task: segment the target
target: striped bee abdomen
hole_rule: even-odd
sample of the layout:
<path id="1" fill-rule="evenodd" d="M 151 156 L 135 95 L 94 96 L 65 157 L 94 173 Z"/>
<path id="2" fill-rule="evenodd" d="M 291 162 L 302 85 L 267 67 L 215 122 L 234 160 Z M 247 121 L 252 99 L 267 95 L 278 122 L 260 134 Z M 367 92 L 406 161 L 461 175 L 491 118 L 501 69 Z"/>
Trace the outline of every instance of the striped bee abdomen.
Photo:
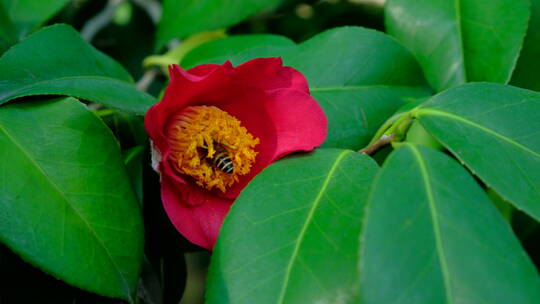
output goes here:
<path id="1" fill-rule="evenodd" d="M 211 158 L 206 157 L 205 159 L 212 165 L 223 172 L 229 174 L 234 174 L 234 165 L 229 153 L 225 147 L 217 143 L 213 143 L 216 151 L 213 157 Z"/>
<path id="2" fill-rule="evenodd" d="M 217 153 L 215 157 L 213 159 L 213 163 L 215 167 L 226 173 L 230 174 L 234 173 L 234 166 L 232 160 L 229 155 L 228 152 L 224 151 L 226 152 Z"/>

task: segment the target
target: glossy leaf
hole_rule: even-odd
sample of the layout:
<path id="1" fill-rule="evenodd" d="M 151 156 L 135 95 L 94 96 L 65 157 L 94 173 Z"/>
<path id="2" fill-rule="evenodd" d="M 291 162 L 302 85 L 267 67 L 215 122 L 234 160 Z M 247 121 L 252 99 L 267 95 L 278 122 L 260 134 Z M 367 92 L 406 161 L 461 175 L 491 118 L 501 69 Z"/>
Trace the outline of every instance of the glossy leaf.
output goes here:
<path id="1" fill-rule="evenodd" d="M 0 40 L 8 41 L 13 43 L 21 39 L 29 33 L 32 29 L 48 20 L 65 6 L 70 0 L 48 0 L 44 1 L 26 0 L 0 0 L 0 17 L 2 17 L 0 23 Z M 8 28 L 3 26 L 9 24 Z M 8 36 L 4 38 L 3 33 Z"/>
<path id="2" fill-rule="evenodd" d="M 313 96 L 321 106 L 329 119 L 328 136 L 322 147 L 342 147 L 357 150 L 368 144 L 377 130 L 384 122 L 388 118 L 402 105 L 411 100 L 427 95 L 427 91 L 419 88 L 395 86 L 385 86 L 369 85 L 367 86 L 360 86 L 337 88 L 315 88 L 311 90 Z"/>
<path id="3" fill-rule="evenodd" d="M 123 159 L 132 187 L 135 192 L 137 200 L 142 206 L 143 198 L 143 176 L 142 178 L 143 170 L 142 168 L 143 164 L 143 158 L 144 146 L 136 146 L 127 150 L 123 151 Z"/>
<path id="4" fill-rule="evenodd" d="M 447 91 L 438 95 L 418 109 L 414 114 L 425 128 L 429 132 L 485 183 L 506 199 L 538 220 L 540 220 L 540 139 L 540 120 L 537 115 L 540 111 L 540 93 L 504 85 L 489 83 L 470 84 Z"/>
<path id="5" fill-rule="evenodd" d="M 17 42 L 17 31 L 14 24 L 12 23 L 7 14 L 7 13 L 0 3 L 0 54 L 4 53 L 9 47 Z"/>
<path id="6" fill-rule="evenodd" d="M 375 180 L 368 205 L 361 244 L 362 248 L 360 260 L 362 303 L 540 303 L 540 281 L 537 271 L 509 227 L 481 188 L 462 166 L 451 158 L 440 152 L 427 148 L 409 144 L 392 153 L 386 161 Z"/>
<path id="7" fill-rule="evenodd" d="M 473 81 L 485 81 L 505 83 L 509 81 L 519 55 L 526 32 L 529 15 L 529 4 L 527 0 L 494 0 L 488 1 L 466 0 L 455 1 L 443 0 L 421 0 L 413 2 L 406 0 L 389 0 L 385 7 L 385 20 L 388 33 L 394 36 L 417 57 L 430 84 L 438 91 Z"/>
<path id="8" fill-rule="evenodd" d="M 133 86 L 131 76 L 118 63 L 95 49 L 84 41 L 75 30 L 65 25 L 55 25 L 43 29 L 13 47 L 0 58 L 0 104 L 19 97 L 35 95 L 68 95 L 100 103 L 134 113 L 143 113 L 156 101 L 153 97 L 143 92 L 139 91 Z"/>
<path id="9" fill-rule="evenodd" d="M 428 91 L 420 87 L 423 83 L 421 72 L 414 58 L 402 47 L 389 37 L 373 30 L 351 27 L 344 27 L 322 33 L 299 45 L 296 50 L 283 56 L 285 64 L 293 66 L 304 74 L 308 80 L 313 96 L 323 108 L 329 120 L 328 137 L 322 147 L 336 147 L 354 149 L 359 149 L 367 144 L 379 126 L 408 100 L 428 95 Z"/>
<path id="10" fill-rule="evenodd" d="M 146 57 L 143 61 L 143 67 L 148 68 L 154 66 L 160 67 L 166 74 L 170 64 L 177 64 L 182 61 L 186 54 L 195 48 L 207 42 L 226 37 L 225 29 L 218 29 L 220 30 L 202 32 L 197 34 L 192 35 L 183 40 L 179 43 L 172 46 L 162 55 L 154 55 Z"/>
<path id="11" fill-rule="evenodd" d="M 122 161 L 117 142 L 108 128 L 79 102 L 72 98 L 64 98 L 11 104 L 0 107 L 0 157 L 4 160 L 0 166 L 0 240 L 27 261 L 60 279 L 80 288 L 108 296 L 130 299 L 136 288 L 142 260 L 143 238 L 143 227 L 141 214 Z"/>
<path id="12" fill-rule="evenodd" d="M 182 38 L 188 35 L 203 31 L 213 30 L 229 26 L 239 22 L 253 14 L 277 4 L 283 0 L 253 0 L 249 1 L 239 0 L 220 1 L 206 0 L 165 0 L 163 6 L 163 15 L 158 27 L 157 36 L 157 44 L 158 48 L 162 47 L 165 43 L 174 38 Z"/>
<path id="13" fill-rule="evenodd" d="M 252 51 L 256 51 L 257 49 L 271 47 L 283 47 L 294 46 L 293 42 L 285 37 L 276 35 L 258 35 L 240 35 L 211 41 L 191 50 L 184 58 L 181 62 L 182 67 L 188 69 L 200 64 L 207 64 L 212 63 L 217 64 L 221 64 L 237 54 Z"/>
<path id="14" fill-rule="evenodd" d="M 392 38 L 384 34 L 374 30 L 358 27 L 341 27 L 325 31 L 302 43 L 295 46 L 285 47 L 267 46 L 263 48 L 243 50 L 237 50 L 229 45 L 216 45 L 212 48 L 211 43 L 218 43 L 215 41 L 199 46 L 209 53 L 211 48 L 211 56 L 203 54 L 187 54 L 199 58 L 197 63 L 222 63 L 228 58 L 235 66 L 256 57 L 282 57 L 285 65 L 293 66 L 305 75 L 309 82 L 311 88 L 321 88 L 366 85 L 422 86 L 424 81 L 420 68 L 412 55 Z M 216 54 L 220 54 L 221 60 L 214 60 Z M 191 52 L 196 53 L 196 49 Z"/>
<path id="15" fill-rule="evenodd" d="M 275 163 L 261 173 L 248 185 L 235 202 L 225 220 L 212 256 L 206 295 L 207 303 L 253 303 L 254 299 L 259 303 L 330 303 L 338 299 L 345 301 L 357 290 L 358 241 L 364 208 L 371 182 L 378 168 L 374 161 L 368 157 L 349 150 L 322 149 L 310 154 L 294 157 Z"/>
<path id="16" fill-rule="evenodd" d="M 343 27 L 326 31 L 296 46 L 282 46 L 260 47 L 238 52 L 230 46 L 225 50 L 216 40 L 215 45 L 206 44 L 201 46 L 205 52 L 197 54 L 195 49 L 189 56 L 198 57 L 198 63 L 223 63 L 229 55 L 232 63 L 236 65 L 257 57 L 282 57 L 285 65 L 293 66 L 306 76 L 313 96 L 323 108 L 328 118 L 329 123 L 327 140 L 322 147 L 358 149 L 367 144 L 379 126 L 401 106 L 408 101 L 429 95 L 429 91 L 422 87 L 424 81 L 420 68 L 411 54 L 390 37 L 377 31 L 356 27 Z M 221 54 L 220 60 L 216 60 L 217 54 Z M 232 52 L 237 53 L 233 57 Z"/>
<path id="17" fill-rule="evenodd" d="M 11 21 L 21 27 L 29 29 L 44 22 L 50 18 L 69 2 L 69 0 L 49 0 L 45 1 L 23 0 L 0 0 L 0 6 L 7 14 Z"/>
<path id="18" fill-rule="evenodd" d="M 300 70 L 308 78 L 311 88 L 320 88 L 363 85 L 419 86 L 425 84 L 419 67 L 415 59 L 409 52 L 390 37 L 378 31 L 357 27 L 343 27 L 326 31 L 300 44 L 295 51 L 284 55 L 284 62 Z"/>
<path id="19" fill-rule="evenodd" d="M 540 80 L 538 76 L 540 73 L 540 67 L 538 64 L 538 59 L 540 56 L 540 0 L 530 0 L 531 4 L 531 14 L 527 33 L 523 45 L 523 47 L 514 72 L 512 76 L 511 84 L 525 88 L 540 91 Z"/>

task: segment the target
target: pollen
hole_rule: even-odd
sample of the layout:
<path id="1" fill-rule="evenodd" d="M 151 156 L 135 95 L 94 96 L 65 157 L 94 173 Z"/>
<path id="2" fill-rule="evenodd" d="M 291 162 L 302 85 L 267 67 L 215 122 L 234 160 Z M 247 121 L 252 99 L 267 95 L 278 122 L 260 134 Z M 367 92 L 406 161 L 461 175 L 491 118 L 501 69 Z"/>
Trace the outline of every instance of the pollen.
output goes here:
<path id="1" fill-rule="evenodd" d="M 216 188 L 224 192 L 231 186 L 239 181 L 239 176 L 249 173 L 258 153 L 253 149 L 259 143 L 259 139 L 250 134 L 240 121 L 226 112 L 214 106 L 190 106 L 177 113 L 168 126 L 167 136 L 171 149 L 171 157 L 174 167 L 179 173 L 191 176 L 198 185 L 208 190 Z"/>

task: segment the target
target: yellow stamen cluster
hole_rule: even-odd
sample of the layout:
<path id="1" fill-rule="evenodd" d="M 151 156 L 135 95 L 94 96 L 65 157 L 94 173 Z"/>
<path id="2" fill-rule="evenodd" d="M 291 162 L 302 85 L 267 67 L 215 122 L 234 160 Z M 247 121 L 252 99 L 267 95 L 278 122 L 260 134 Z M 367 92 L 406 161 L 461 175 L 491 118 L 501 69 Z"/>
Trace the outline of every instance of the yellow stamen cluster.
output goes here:
<path id="1" fill-rule="evenodd" d="M 186 108 L 177 114 L 168 126 L 167 134 L 172 150 L 171 157 L 178 172 L 193 177 L 198 185 L 209 190 L 217 188 L 224 192 L 229 187 L 238 181 L 239 176 L 249 173 L 257 155 L 254 147 L 259 143 L 259 139 L 253 136 L 241 125 L 240 121 L 226 112 L 214 106 L 192 106 Z M 217 167 L 214 157 L 223 157 L 223 148 L 232 161 L 234 168 L 234 173 L 227 173 Z"/>

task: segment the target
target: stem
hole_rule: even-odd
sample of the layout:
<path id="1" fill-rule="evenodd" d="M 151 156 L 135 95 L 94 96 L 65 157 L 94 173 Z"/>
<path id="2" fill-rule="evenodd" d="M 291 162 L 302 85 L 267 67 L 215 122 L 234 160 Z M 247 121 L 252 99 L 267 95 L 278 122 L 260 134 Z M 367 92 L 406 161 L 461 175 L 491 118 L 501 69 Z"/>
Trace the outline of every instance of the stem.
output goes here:
<path id="1" fill-rule="evenodd" d="M 87 23 L 82 27 L 81 31 L 81 35 L 86 41 L 91 42 L 96 34 L 109 24 L 113 18 L 117 7 L 126 0 L 109 0 L 106 5 L 104 9 L 99 13 L 87 21 Z"/>
<path id="2" fill-rule="evenodd" d="M 401 139 L 408 128 L 411 122 L 412 117 L 412 113 L 410 112 L 406 112 L 401 115 L 384 134 L 395 134 Z"/>
<path id="3" fill-rule="evenodd" d="M 136 86 L 139 90 L 143 91 L 147 91 L 148 88 L 154 80 L 155 78 L 158 74 L 158 69 L 153 68 L 146 71 L 141 78 L 137 81 Z"/>
<path id="4" fill-rule="evenodd" d="M 413 111 L 409 111 L 396 114 L 391 117 L 379 128 L 374 136 L 367 146 L 360 150 L 361 153 L 370 155 L 376 151 L 381 147 L 390 143 L 394 141 L 394 139 L 401 141 L 406 133 L 411 123 L 413 115 Z"/>
<path id="5" fill-rule="evenodd" d="M 99 109 L 95 111 L 95 114 L 100 117 L 103 117 L 111 115 L 117 112 L 115 111 L 117 110 L 106 108 L 104 109 Z"/>
<path id="6" fill-rule="evenodd" d="M 392 125 L 400 118 L 403 113 L 399 113 L 401 114 L 396 114 L 389 118 L 377 131 L 371 140 L 366 147 L 371 145 L 381 138 Z"/>
<path id="7" fill-rule="evenodd" d="M 395 134 L 391 134 L 389 135 L 385 135 L 381 136 L 379 140 L 376 141 L 372 144 L 361 150 L 360 149 L 360 153 L 368 155 L 372 154 L 382 147 L 392 142 L 392 141 L 395 137 Z"/>

